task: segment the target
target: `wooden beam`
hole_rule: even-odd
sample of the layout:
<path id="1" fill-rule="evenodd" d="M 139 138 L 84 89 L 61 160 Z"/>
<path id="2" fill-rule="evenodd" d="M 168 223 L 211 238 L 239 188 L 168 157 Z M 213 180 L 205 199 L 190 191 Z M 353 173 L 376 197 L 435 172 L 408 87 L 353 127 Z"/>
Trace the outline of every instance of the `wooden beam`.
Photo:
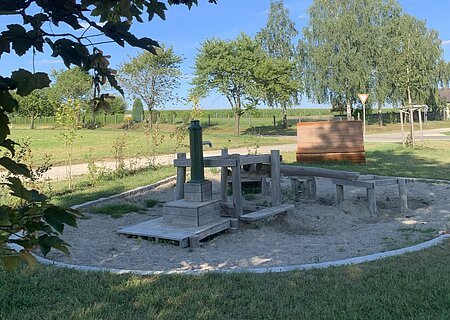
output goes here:
<path id="1" fill-rule="evenodd" d="M 186 181 L 186 167 L 177 167 L 177 177 L 175 195 L 175 200 L 185 199 L 184 198 L 184 185 Z M 186 153 L 177 153 L 177 158 L 178 160 L 182 160 L 186 159 Z"/>
<path id="2" fill-rule="evenodd" d="M 228 180 L 227 182 L 228 176 L 228 167 L 221 167 L 221 181 L 220 179 L 221 186 L 220 191 L 222 204 L 227 202 L 227 196 Z M 221 155 L 224 157 L 228 156 L 228 148 L 227 150 L 226 148 L 221 150 Z"/>
<path id="3" fill-rule="evenodd" d="M 295 205 L 291 204 L 283 204 L 273 207 L 271 207 L 257 211 L 241 216 L 239 220 L 249 222 L 255 221 L 278 214 L 291 211 L 295 209 Z"/>
<path id="4" fill-rule="evenodd" d="M 335 170 L 318 168 L 310 167 L 292 166 L 288 165 L 281 165 L 280 167 L 282 175 L 289 176 L 309 176 L 320 177 L 341 179 L 348 180 L 356 180 L 359 176 L 359 172 L 351 172 Z"/>
<path id="5" fill-rule="evenodd" d="M 231 156 L 236 163 L 237 165 L 232 168 L 232 181 L 233 199 L 234 211 L 233 218 L 237 218 L 241 217 L 243 213 L 242 202 L 241 179 L 240 156 L 239 154 L 234 154 Z"/>
<path id="6" fill-rule="evenodd" d="M 282 204 L 281 182 L 280 159 L 280 151 L 278 150 L 271 150 L 270 161 L 271 159 L 271 183 L 272 193 L 271 197 L 272 202 L 272 206 L 276 206 Z"/>

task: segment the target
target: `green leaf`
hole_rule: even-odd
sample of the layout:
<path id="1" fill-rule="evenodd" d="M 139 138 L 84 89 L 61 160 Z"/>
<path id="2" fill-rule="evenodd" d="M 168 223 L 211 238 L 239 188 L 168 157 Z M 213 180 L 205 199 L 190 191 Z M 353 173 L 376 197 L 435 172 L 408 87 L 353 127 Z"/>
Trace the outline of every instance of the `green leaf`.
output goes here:
<path id="1" fill-rule="evenodd" d="M 26 165 L 21 163 L 17 163 L 17 162 L 8 157 L 0 157 L 0 165 L 2 166 L 12 173 L 22 175 L 27 177 L 31 177 L 31 173 L 27 166 Z"/>
<path id="2" fill-rule="evenodd" d="M 32 266 L 36 264 L 36 259 L 29 251 L 25 250 L 21 250 L 19 253 L 20 258 L 28 264 L 28 265 Z"/>
<path id="3" fill-rule="evenodd" d="M 30 94 L 33 90 L 37 89 L 41 89 L 45 87 L 48 87 L 50 83 L 50 79 L 46 73 L 40 72 L 32 74 L 32 73 L 28 71 L 23 69 L 19 69 L 19 70 L 12 72 L 11 79 L 16 83 L 17 87 L 17 94 L 21 96 L 26 96 Z"/>
<path id="4" fill-rule="evenodd" d="M 9 92 L 10 91 L 0 91 L 0 106 L 7 112 L 12 113 L 13 111 L 18 109 L 18 104 L 17 100 L 15 100 Z"/>
<path id="5" fill-rule="evenodd" d="M 7 26 L 8 30 L 1 33 L 3 36 L 12 43 L 12 47 L 15 51 L 17 55 L 21 56 L 25 54 L 33 45 L 35 39 L 31 38 L 27 33 L 25 28 L 18 24 L 11 24 Z"/>
<path id="6" fill-rule="evenodd" d="M 10 152 L 12 157 L 14 157 L 15 153 L 15 148 L 14 146 L 17 145 L 19 145 L 10 139 L 7 139 L 0 143 L 0 147 L 2 147 L 8 149 Z"/>
<path id="7" fill-rule="evenodd" d="M 18 254 L 12 254 L 4 256 L 3 254 L 0 254 L 0 260 L 2 263 L 3 267 L 6 271 L 11 272 L 17 270 L 19 267 L 25 263 L 24 259 Z"/>
<path id="8" fill-rule="evenodd" d="M 153 18 L 156 13 L 162 20 L 165 20 L 165 12 L 167 9 L 166 5 L 163 3 L 156 0 L 151 0 L 150 4 L 148 4 L 147 9 L 148 15 L 149 15 L 148 19 L 150 22 Z"/>
<path id="9" fill-rule="evenodd" d="M 0 226 L 10 226 L 11 224 L 10 217 L 10 213 L 11 215 L 12 211 L 11 207 L 2 205 L 4 206 L 0 206 Z"/>
<path id="10" fill-rule="evenodd" d="M 23 186 L 22 182 L 19 178 L 13 177 L 9 177 L 6 179 L 10 182 L 8 183 L 4 184 L 8 186 L 11 192 L 11 195 L 20 198 L 29 202 L 43 202 L 47 200 L 47 197 L 36 190 L 34 189 L 29 190 Z"/>
<path id="11" fill-rule="evenodd" d="M 68 245 L 65 241 L 56 236 L 43 235 L 38 238 L 38 240 L 42 254 L 45 256 L 50 252 L 51 248 L 54 248 L 63 252 L 68 255 L 69 254 Z"/>
<path id="12" fill-rule="evenodd" d="M 0 143 L 2 143 L 10 133 L 9 126 L 8 127 L 9 122 L 9 118 L 8 117 L 5 113 L 1 112 L 0 113 Z"/>

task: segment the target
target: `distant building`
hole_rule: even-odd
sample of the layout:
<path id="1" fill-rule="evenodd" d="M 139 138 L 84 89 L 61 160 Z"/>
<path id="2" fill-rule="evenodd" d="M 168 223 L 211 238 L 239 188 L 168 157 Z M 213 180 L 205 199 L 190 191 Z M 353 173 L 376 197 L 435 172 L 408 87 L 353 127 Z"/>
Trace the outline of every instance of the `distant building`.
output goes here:
<path id="1" fill-rule="evenodd" d="M 438 95 L 446 101 L 447 105 L 444 109 L 444 120 L 450 120 L 450 107 L 449 109 L 450 103 L 450 88 L 445 88 L 441 89 L 438 89 Z"/>

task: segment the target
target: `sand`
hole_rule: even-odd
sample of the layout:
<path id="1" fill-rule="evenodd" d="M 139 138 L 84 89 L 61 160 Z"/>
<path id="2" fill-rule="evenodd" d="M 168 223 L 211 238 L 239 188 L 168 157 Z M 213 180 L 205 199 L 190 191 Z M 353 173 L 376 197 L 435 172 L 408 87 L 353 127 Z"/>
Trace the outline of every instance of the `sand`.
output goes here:
<path id="1" fill-rule="evenodd" d="M 53 251 L 46 257 L 52 260 L 79 265 L 139 270 L 172 271 L 199 269 L 206 270 L 282 266 L 329 261 L 365 255 L 394 249 L 422 242 L 437 236 L 439 232 L 450 229 L 450 184 L 439 182 L 424 182 L 412 181 L 407 183 L 409 212 L 401 214 L 398 202 L 398 191 L 395 185 L 377 189 L 377 203 L 379 212 L 377 216 L 371 216 L 367 208 L 364 189 L 345 187 L 345 200 L 342 211 L 335 204 L 335 188 L 330 179 L 318 179 L 318 191 L 316 200 L 301 199 L 297 204 L 294 213 L 279 215 L 257 223 L 245 224 L 237 232 L 225 232 L 205 241 L 200 248 L 183 248 L 169 244 L 158 244 L 150 241 L 122 236 L 116 233 L 117 229 L 160 217 L 162 213 L 162 207 L 157 207 L 126 215 L 117 219 L 102 215 L 85 212 L 86 219 L 80 220 L 78 229 L 67 228 L 62 238 L 71 244 L 71 255 L 67 256 L 57 251 Z M 174 199 L 174 183 L 169 183 L 156 189 L 120 200 L 120 202 L 144 203 L 145 199 L 154 199 L 165 202 Z M 209 177 L 213 182 L 213 197 L 219 198 L 218 176 L 210 173 Z M 284 202 L 294 203 L 288 189 L 288 179 L 284 178 Z M 250 201 L 256 204 L 263 202 L 263 197 L 258 195 Z"/>

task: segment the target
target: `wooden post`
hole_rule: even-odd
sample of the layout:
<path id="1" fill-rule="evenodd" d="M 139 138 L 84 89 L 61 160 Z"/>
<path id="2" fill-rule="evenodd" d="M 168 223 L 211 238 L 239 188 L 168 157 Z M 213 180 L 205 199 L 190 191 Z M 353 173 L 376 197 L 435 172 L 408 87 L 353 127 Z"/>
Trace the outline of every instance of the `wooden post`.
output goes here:
<path id="1" fill-rule="evenodd" d="M 234 154 L 233 153 L 232 158 L 236 160 L 236 166 L 232 168 L 232 177 L 233 199 L 233 203 L 234 207 L 233 218 L 237 218 L 241 217 L 243 213 L 242 202 L 241 179 L 240 159 L 240 155 L 238 154 Z"/>
<path id="2" fill-rule="evenodd" d="M 400 209 L 401 213 L 404 213 L 408 211 L 407 196 L 407 192 L 406 183 L 405 179 L 399 179 L 397 180 L 398 184 L 399 193 Z"/>
<path id="3" fill-rule="evenodd" d="M 342 208 L 342 204 L 344 200 L 344 187 L 345 186 L 336 184 L 336 201 L 338 205 L 339 208 Z"/>
<path id="4" fill-rule="evenodd" d="M 423 132 L 422 117 L 421 108 L 419 108 L 418 111 L 418 116 L 420 131 L 421 140 L 423 140 Z"/>
<path id="5" fill-rule="evenodd" d="M 294 201 L 296 201 L 296 203 L 299 199 L 299 181 L 296 177 L 292 177 L 290 178 L 291 182 L 291 188 Z"/>
<path id="6" fill-rule="evenodd" d="M 173 124 L 177 123 L 176 122 L 176 114 L 173 114 L 172 123 Z"/>
<path id="7" fill-rule="evenodd" d="M 273 115 L 273 125 L 275 129 L 276 127 L 276 117 L 277 116 Z"/>
<path id="8" fill-rule="evenodd" d="M 402 109 L 401 111 L 400 109 L 400 117 L 401 127 L 402 139 L 402 143 L 403 147 L 405 147 L 405 143 L 404 130 L 403 113 Z"/>
<path id="9" fill-rule="evenodd" d="M 176 189 L 175 192 L 175 200 L 177 200 L 184 199 L 184 185 L 186 181 L 186 167 L 177 167 Z M 177 159 L 182 159 L 182 160 L 186 159 L 186 153 L 177 153 Z"/>
<path id="10" fill-rule="evenodd" d="M 413 148 L 415 145 L 415 140 L 414 127 L 413 110 L 411 106 L 409 108 L 410 126 L 410 132 L 412 143 Z"/>
<path id="11" fill-rule="evenodd" d="M 281 181 L 280 158 L 280 151 L 278 150 L 271 150 L 271 158 L 270 156 L 271 164 L 271 177 L 272 199 L 272 206 L 280 205 L 282 202 L 281 185 Z"/>
<path id="12" fill-rule="evenodd" d="M 211 126 L 211 116 L 212 115 L 208 114 L 208 126 Z"/>
<path id="13" fill-rule="evenodd" d="M 369 211 L 371 215 L 376 215 L 377 213 L 376 197 L 375 188 L 367 188 L 366 190 L 367 194 L 367 198 Z"/>
<path id="14" fill-rule="evenodd" d="M 221 199 L 222 203 L 226 203 L 227 201 L 228 173 L 228 168 L 226 167 L 221 167 L 221 189 L 220 187 Z M 228 148 L 227 150 L 226 148 L 221 150 L 221 155 L 223 156 L 227 156 L 228 154 Z"/>
<path id="15" fill-rule="evenodd" d="M 317 194 L 317 190 L 316 179 L 313 177 L 312 179 L 308 179 L 306 183 L 307 183 L 308 195 L 309 198 L 311 199 L 315 199 Z"/>

